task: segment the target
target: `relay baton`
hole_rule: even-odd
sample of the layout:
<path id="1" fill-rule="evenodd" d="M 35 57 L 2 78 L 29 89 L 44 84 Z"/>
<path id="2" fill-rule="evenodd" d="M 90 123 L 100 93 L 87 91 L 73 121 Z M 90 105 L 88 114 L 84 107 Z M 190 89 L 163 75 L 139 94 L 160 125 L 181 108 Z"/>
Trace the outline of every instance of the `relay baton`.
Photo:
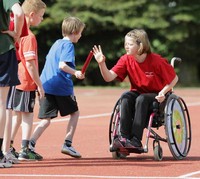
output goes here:
<path id="1" fill-rule="evenodd" d="M 93 52 L 91 51 L 90 51 L 84 64 L 82 68 L 81 72 L 84 74 L 93 56 Z"/>

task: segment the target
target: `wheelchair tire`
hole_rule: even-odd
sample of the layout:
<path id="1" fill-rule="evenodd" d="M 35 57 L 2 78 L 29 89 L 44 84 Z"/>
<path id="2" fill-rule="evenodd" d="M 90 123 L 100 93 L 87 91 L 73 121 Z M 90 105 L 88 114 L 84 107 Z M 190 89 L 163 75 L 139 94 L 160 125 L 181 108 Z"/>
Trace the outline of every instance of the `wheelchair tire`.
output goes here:
<path id="1" fill-rule="evenodd" d="M 167 102 L 165 108 L 165 122 L 164 127 L 165 125 L 165 131 L 168 145 L 171 152 L 171 153 L 175 159 L 180 160 L 186 157 L 189 152 L 191 144 L 191 127 L 189 113 L 186 105 L 182 98 L 179 97 L 174 94 L 172 94 L 168 97 Z"/>
<path id="2" fill-rule="evenodd" d="M 119 123 L 118 125 L 119 119 L 119 115 L 120 109 L 119 111 L 120 104 L 120 100 L 118 100 L 115 105 L 113 109 L 113 110 L 110 121 L 109 128 L 109 143 L 110 145 L 117 136 L 118 136 L 119 130 L 118 131 L 119 127 Z"/>
<path id="3" fill-rule="evenodd" d="M 154 150 L 154 159 L 157 161 L 161 161 L 163 158 L 163 151 L 161 146 L 159 145 L 157 145 L 155 146 L 153 152 Z"/>
<path id="4" fill-rule="evenodd" d="M 160 142 L 156 140 L 153 141 L 153 145 L 154 159 L 157 161 L 161 161 L 163 158 L 163 151 L 161 145 L 160 147 Z"/>

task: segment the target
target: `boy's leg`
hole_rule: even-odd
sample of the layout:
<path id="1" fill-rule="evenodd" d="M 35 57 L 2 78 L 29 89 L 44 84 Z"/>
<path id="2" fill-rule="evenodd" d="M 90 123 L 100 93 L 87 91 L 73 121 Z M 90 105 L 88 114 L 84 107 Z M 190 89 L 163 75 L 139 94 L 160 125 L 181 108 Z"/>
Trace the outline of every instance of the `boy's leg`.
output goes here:
<path id="1" fill-rule="evenodd" d="M 23 112 L 22 115 L 22 148 L 19 154 L 19 160 L 41 160 L 43 157 L 36 153 L 30 150 L 29 147 L 30 138 L 32 129 L 33 121 L 33 113 L 28 113 Z"/>
<path id="2" fill-rule="evenodd" d="M 6 117 L 6 105 L 7 97 L 9 89 L 9 87 L 0 87 L 0 138 L 3 139 L 5 127 L 6 119 L 5 121 Z M 1 145 L 0 147 L 2 147 Z"/>
<path id="3" fill-rule="evenodd" d="M 32 151 L 35 151 L 35 146 L 36 142 L 38 139 L 50 124 L 51 122 L 51 120 L 49 119 L 42 119 L 39 124 L 38 124 L 34 130 L 34 131 L 30 139 L 30 143 L 29 146 Z"/>
<path id="4" fill-rule="evenodd" d="M 12 121 L 12 125 L 11 138 L 11 142 L 12 140 L 11 145 L 13 144 L 13 143 L 18 130 L 19 130 L 19 128 L 22 122 L 22 116 L 20 112 L 13 111 Z"/>
<path id="5" fill-rule="evenodd" d="M 72 141 L 77 125 L 79 116 L 79 111 L 77 111 L 71 114 L 70 115 L 70 119 L 68 123 L 66 134 L 65 139 Z"/>
<path id="6" fill-rule="evenodd" d="M 10 150 L 11 152 L 17 159 L 19 155 L 18 151 L 17 153 L 13 145 L 14 144 L 14 140 L 18 130 L 19 130 L 19 128 L 22 122 L 22 116 L 20 112 L 13 111 L 12 122 L 12 128 L 11 135 Z"/>
<path id="7" fill-rule="evenodd" d="M 71 144 L 72 144 L 73 137 L 75 132 L 78 121 L 79 115 L 79 111 L 77 111 L 75 112 L 71 114 L 70 113 L 70 118 L 67 128 L 65 139 L 65 141 L 62 148 L 61 152 L 64 154 L 66 154 L 76 158 L 81 158 L 81 156 L 79 152 L 77 152 Z"/>

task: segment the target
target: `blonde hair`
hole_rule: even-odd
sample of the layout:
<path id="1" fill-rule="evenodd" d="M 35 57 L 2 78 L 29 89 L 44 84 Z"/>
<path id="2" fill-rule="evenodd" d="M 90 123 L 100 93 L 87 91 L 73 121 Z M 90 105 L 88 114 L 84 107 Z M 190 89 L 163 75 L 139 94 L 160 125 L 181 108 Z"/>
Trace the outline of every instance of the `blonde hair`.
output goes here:
<path id="1" fill-rule="evenodd" d="M 36 13 L 42 9 L 46 9 L 46 4 L 41 0 L 25 0 L 22 5 L 22 8 L 25 14 L 25 15 L 31 13 L 29 12 L 33 12 Z"/>
<path id="2" fill-rule="evenodd" d="M 62 34 L 64 38 L 66 36 L 74 33 L 75 34 L 79 33 L 81 30 L 85 28 L 85 25 L 79 18 L 75 17 L 68 17 L 64 19 L 62 23 Z"/>
<path id="3" fill-rule="evenodd" d="M 141 29 L 136 29 L 132 30 L 125 35 L 132 38 L 133 38 L 134 42 L 135 40 L 136 42 L 139 47 L 138 51 L 138 55 L 141 55 L 145 53 L 151 53 L 151 51 L 149 39 L 147 33 L 146 34 L 145 30 Z"/>

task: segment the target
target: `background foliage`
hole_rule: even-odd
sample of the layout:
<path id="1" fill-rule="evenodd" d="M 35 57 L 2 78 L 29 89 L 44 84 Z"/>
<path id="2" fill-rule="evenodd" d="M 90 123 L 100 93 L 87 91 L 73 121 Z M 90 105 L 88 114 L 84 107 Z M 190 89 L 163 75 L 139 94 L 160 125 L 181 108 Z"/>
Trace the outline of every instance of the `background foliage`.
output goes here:
<path id="1" fill-rule="evenodd" d="M 200 63 L 199 59 L 200 53 L 198 42 L 200 38 L 200 5 L 199 0 L 194 0 L 190 1 L 186 0 L 128 0 L 100 0 L 44 0 L 48 7 L 43 21 L 38 28 L 33 29 L 37 37 L 39 49 L 40 65 L 40 70 L 42 70 L 45 61 L 45 57 L 52 44 L 56 39 L 61 38 L 61 23 L 64 17 L 69 16 L 77 16 L 86 24 L 86 28 L 83 33 L 81 38 L 77 44 L 75 44 L 76 52 L 76 61 L 77 69 L 81 68 L 89 52 L 95 44 L 101 44 L 107 59 L 107 64 L 110 69 L 113 66 L 121 55 L 125 52 L 123 46 L 125 34 L 133 28 L 144 28 L 147 32 L 151 41 L 152 51 L 160 54 L 168 59 L 170 59 L 175 56 L 182 58 L 183 62 L 177 66 L 177 70 L 180 85 L 189 86 L 199 85 L 200 79 Z M 82 81 L 75 80 L 75 84 L 86 85 L 115 85 L 117 82 L 109 83 L 105 83 L 99 72 L 98 65 L 94 59 L 93 59 L 86 73 L 86 78 Z"/>

